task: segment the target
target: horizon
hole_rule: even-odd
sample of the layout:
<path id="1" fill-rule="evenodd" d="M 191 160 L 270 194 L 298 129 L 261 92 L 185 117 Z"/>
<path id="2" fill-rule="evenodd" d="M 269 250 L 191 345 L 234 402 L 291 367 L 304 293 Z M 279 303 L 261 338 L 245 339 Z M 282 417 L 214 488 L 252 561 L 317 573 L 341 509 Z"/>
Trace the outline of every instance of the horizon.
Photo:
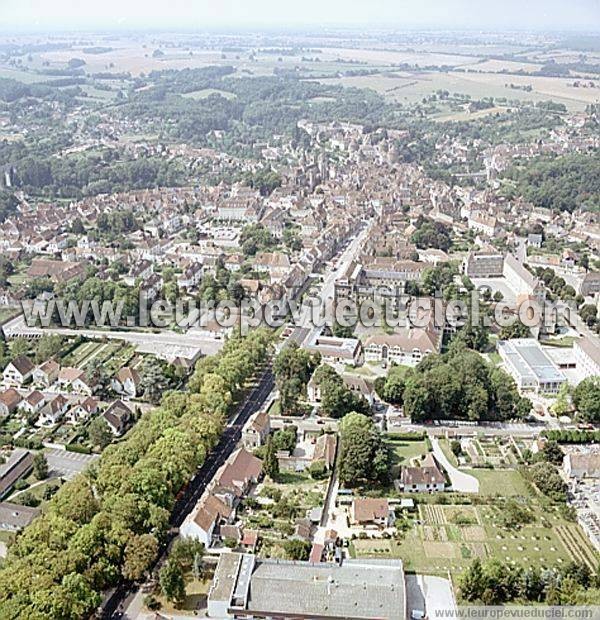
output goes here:
<path id="1" fill-rule="evenodd" d="M 85 4 L 74 7 L 69 0 L 40 1 L 6 0 L 0 8 L 0 32 L 45 32 L 52 33 L 98 31 L 169 31 L 178 32 L 226 30 L 283 30 L 340 28 L 370 30 L 381 28 L 388 30 L 507 31 L 600 33 L 600 0 L 576 0 L 567 6 L 560 0 L 543 1 L 537 0 L 526 6 L 516 0 L 486 6 L 471 0 L 431 0 L 425 5 L 409 0 L 400 1 L 376 0 L 372 2 L 332 0 L 326 3 L 308 0 L 301 5 L 285 6 L 272 0 L 254 0 L 245 3 L 240 0 L 228 0 L 217 7 L 206 0 L 174 0 L 167 6 L 155 2 L 106 0 L 101 6 Z"/>

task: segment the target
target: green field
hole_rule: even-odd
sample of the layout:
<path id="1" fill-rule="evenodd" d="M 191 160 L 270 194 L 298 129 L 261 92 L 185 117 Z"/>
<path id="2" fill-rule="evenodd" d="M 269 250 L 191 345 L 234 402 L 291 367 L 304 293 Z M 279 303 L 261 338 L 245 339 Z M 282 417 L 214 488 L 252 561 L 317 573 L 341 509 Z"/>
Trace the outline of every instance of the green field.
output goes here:
<path id="1" fill-rule="evenodd" d="M 467 472 L 474 476 L 479 480 L 480 486 L 480 494 L 486 496 L 499 496 L 503 497 L 518 496 L 530 497 L 531 492 L 526 482 L 518 471 L 510 469 L 502 470 L 493 469 L 471 469 Z"/>
<path id="2" fill-rule="evenodd" d="M 477 557 L 483 559 L 493 557 L 505 562 L 538 568 L 558 567 L 573 559 L 586 563 L 592 572 L 596 569 L 599 556 L 588 541 L 580 527 L 562 518 L 557 507 L 543 507 L 534 501 L 531 505 L 535 518 L 534 522 L 517 529 L 505 529 L 498 520 L 500 509 L 493 504 L 480 506 L 448 505 L 420 505 L 418 518 L 404 534 L 402 539 L 357 539 L 352 542 L 351 553 L 356 557 L 372 557 L 401 558 L 407 570 L 442 575 L 462 571 Z"/>
<path id="3" fill-rule="evenodd" d="M 392 457 L 392 469 L 394 477 L 398 477 L 400 467 L 410 465 L 412 459 L 420 457 L 428 453 L 428 448 L 425 440 L 413 441 L 393 441 L 389 440 L 388 444 Z"/>

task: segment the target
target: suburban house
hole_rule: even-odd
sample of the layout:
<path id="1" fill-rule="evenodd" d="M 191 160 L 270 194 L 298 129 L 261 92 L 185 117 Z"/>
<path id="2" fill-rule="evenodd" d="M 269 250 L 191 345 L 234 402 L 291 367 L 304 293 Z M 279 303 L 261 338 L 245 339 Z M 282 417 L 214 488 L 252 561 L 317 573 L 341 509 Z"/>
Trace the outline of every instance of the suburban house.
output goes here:
<path id="1" fill-rule="evenodd" d="M 0 417 L 7 417 L 17 409 L 22 400 L 20 395 L 14 388 L 10 388 L 0 394 Z"/>
<path id="2" fill-rule="evenodd" d="M 107 423 L 113 435 L 118 436 L 122 435 L 132 422 L 133 415 L 131 409 L 120 400 L 116 400 L 101 414 Z"/>
<path id="3" fill-rule="evenodd" d="M 569 478 L 582 479 L 600 479 L 600 452 L 586 452 L 584 453 L 571 453 L 566 455 L 563 462 L 563 467 L 566 474 Z"/>
<path id="4" fill-rule="evenodd" d="M 62 390 L 69 391 L 74 391 L 73 385 L 75 381 L 84 377 L 84 371 L 78 368 L 72 367 L 63 367 L 59 369 L 57 381 L 58 385 Z"/>
<path id="5" fill-rule="evenodd" d="M 63 417 L 68 407 L 68 402 L 63 395 L 58 395 L 43 406 L 40 410 L 38 419 L 36 423 L 37 426 L 52 426 L 58 423 Z"/>
<path id="6" fill-rule="evenodd" d="M 350 521 L 352 525 L 376 525 L 380 527 L 390 527 L 394 521 L 394 512 L 391 510 L 387 499 L 383 498 L 357 498 L 352 501 L 350 512 Z"/>
<path id="7" fill-rule="evenodd" d="M 19 408 L 29 415 L 39 412 L 46 403 L 46 399 L 43 393 L 37 390 L 33 390 L 21 403 Z"/>
<path id="8" fill-rule="evenodd" d="M 199 540 L 208 548 L 212 546 L 213 541 L 213 537 L 216 533 L 216 529 L 221 522 L 230 523 L 235 513 L 234 509 L 219 498 L 213 495 L 209 492 L 205 492 L 196 507 L 195 511 L 191 514 L 192 518 L 187 517 L 180 529 L 181 535 Z"/>
<path id="9" fill-rule="evenodd" d="M 27 356 L 22 355 L 7 364 L 3 372 L 3 382 L 6 386 L 19 387 L 25 384 L 32 376 L 34 366 Z"/>
<path id="10" fill-rule="evenodd" d="M 242 440 L 243 444 L 246 448 L 251 450 L 257 448 L 265 443 L 267 438 L 271 431 L 270 420 L 270 416 L 266 410 L 262 410 L 257 412 L 251 416 L 242 431 Z"/>
<path id="11" fill-rule="evenodd" d="M 16 482 L 29 474 L 33 467 L 33 462 L 34 458 L 32 453 L 26 450 L 20 448 L 16 448 L 9 457 L 5 464 L 0 465 L 0 500 L 7 496 L 13 488 Z"/>
<path id="12" fill-rule="evenodd" d="M 78 424 L 76 423 L 87 421 L 91 416 L 97 412 L 98 408 L 98 400 L 93 397 L 87 397 L 70 408 L 66 417 L 68 422 L 72 424 Z"/>
<path id="13" fill-rule="evenodd" d="M 122 367 L 116 374 L 111 381 L 111 388 L 119 394 L 133 398 L 137 396 L 140 390 L 141 378 L 137 370 L 129 367 Z"/>
<path id="14" fill-rule="evenodd" d="M 444 491 L 445 487 L 445 477 L 432 454 L 427 454 L 422 461 L 420 466 L 414 467 L 403 467 L 401 471 L 398 487 L 400 491 L 409 492 L 435 492 Z"/>
<path id="15" fill-rule="evenodd" d="M 57 381 L 60 368 L 59 364 L 54 360 L 51 359 L 46 361 L 35 369 L 33 372 L 33 382 L 36 384 L 48 387 Z"/>

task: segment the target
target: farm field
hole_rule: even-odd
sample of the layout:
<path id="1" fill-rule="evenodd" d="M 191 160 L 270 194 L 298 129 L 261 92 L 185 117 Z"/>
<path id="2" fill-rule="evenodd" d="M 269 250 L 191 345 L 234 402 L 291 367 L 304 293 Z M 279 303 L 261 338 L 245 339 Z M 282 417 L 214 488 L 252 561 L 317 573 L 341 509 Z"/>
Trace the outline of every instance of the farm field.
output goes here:
<path id="1" fill-rule="evenodd" d="M 393 73 L 362 76 L 352 76 L 329 78 L 322 78 L 321 82 L 361 88 L 369 88 L 383 95 L 392 101 L 403 103 L 415 103 L 441 89 L 454 93 L 468 94 L 474 99 L 490 97 L 538 102 L 547 100 L 551 98 L 566 105 L 571 111 L 581 111 L 590 103 L 600 100 L 600 89 L 590 89 L 574 88 L 566 85 L 574 79 L 538 77 L 477 72 L 452 72 L 448 73 L 428 72 L 416 72 L 412 74 Z M 523 86 L 530 84 L 533 88 L 532 92 L 509 88 L 510 83 Z"/>

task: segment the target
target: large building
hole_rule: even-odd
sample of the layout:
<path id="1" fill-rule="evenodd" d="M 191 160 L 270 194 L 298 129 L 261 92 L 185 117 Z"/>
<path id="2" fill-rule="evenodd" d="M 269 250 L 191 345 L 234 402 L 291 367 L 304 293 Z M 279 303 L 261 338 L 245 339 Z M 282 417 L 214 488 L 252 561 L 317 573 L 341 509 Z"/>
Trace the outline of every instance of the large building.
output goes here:
<path id="1" fill-rule="evenodd" d="M 600 376 L 600 344 L 596 338 L 584 337 L 575 342 L 573 348 L 577 370 L 578 370 L 581 377 L 586 378 L 596 376 Z"/>
<path id="2" fill-rule="evenodd" d="M 544 393 L 555 394 L 567 380 L 565 376 L 543 350 L 538 341 L 532 338 L 524 338 L 498 342 L 498 351 L 508 371 L 514 379 L 520 391 L 532 391 L 538 393 Z"/>
<path id="3" fill-rule="evenodd" d="M 401 560 L 346 560 L 341 564 L 332 564 L 261 559 L 252 554 L 222 553 L 208 595 L 208 617 L 220 619 L 247 618 L 272 618 L 302 620 L 307 619 L 406 620 L 406 605 L 404 572 Z"/>

